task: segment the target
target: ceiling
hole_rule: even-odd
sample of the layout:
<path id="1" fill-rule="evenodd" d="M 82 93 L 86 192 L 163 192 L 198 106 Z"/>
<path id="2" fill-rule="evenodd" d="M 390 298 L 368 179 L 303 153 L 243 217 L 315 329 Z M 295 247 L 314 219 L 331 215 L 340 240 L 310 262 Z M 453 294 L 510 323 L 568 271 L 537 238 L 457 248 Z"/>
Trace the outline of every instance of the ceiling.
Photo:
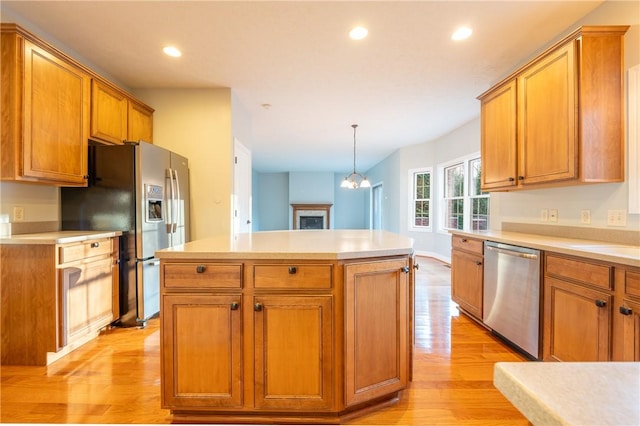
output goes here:
<path id="1" fill-rule="evenodd" d="M 357 170 L 365 171 L 399 148 L 434 140 L 480 115 L 477 96 L 496 83 L 602 3 L 602 1 L 255 1 L 1 1 L 2 19 L 26 20 L 32 31 L 46 34 L 52 44 L 59 42 L 130 89 L 145 88 L 207 88 L 230 87 L 250 120 L 251 139 L 242 141 L 252 152 L 254 169 L 263 172 L 304 171 L 333 171 L 347 174 L 353 169 L 353 123 L 357 123 Z M 470 26 L 474 32 L 470 39 L 456 43 L 449 38 L 460 24 Z M 349 40 L 348 33 L 355 25 L 366 25 L 370 35 L 362 41 Z M 178 59 L 166 57 L 161 48 L 169 43 L 179 47 L 184 55 Z"/>

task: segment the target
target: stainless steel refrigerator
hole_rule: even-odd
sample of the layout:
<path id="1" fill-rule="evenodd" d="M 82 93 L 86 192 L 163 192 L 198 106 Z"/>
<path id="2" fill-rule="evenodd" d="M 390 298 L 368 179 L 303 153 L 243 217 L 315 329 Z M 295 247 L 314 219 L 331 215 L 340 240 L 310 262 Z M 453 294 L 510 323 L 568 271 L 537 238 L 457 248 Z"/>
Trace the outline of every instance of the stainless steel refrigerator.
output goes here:
<path id="1" fill-rule="evenodd" d="M 157 250 L 189 242 L 189 176 L 187 159 L 168 150 L 145 142 L 125 142 L 125 145 L 90 145 L 88 155 L 89 185 L 85 188 L 61 188 L 61 225 L 63 230 L 99 230 L 122 231 L 123 235 L 120 239 L 120 319 L 113 324 L 124 326 L 144 326 L 147 320 L 158 313 L 160 305 L 159 261 L 154 254 Z"/>

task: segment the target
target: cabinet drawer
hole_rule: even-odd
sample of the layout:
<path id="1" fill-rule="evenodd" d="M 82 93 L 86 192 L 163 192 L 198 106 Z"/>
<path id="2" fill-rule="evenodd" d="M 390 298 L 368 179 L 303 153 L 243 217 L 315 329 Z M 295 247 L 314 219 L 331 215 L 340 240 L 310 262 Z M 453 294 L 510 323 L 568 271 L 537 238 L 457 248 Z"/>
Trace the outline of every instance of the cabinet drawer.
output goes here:
<path id="1" fill-rule="evenodd" d="M 571 280 L 581 283 L 598 287 L 605 289 L 612 289 L 612 275 L 613 269 L 611 266 L 580 260 L 552 255 L 547 255 L 545 265 L 545 274 L 548 275 Z"/>
<path id="2" fill-rule="evenodd" d="M 483 255 L 484 240 L 480 240 L 472 239 L 456 235 L 452 235 L 452 248 L 462 250 L 476 254 Z"/>
<path id="3" fill-rule="evenodd" d="M 292 265 L 254 265 L 254 288 L 315 288 L 328 289 L 332 287 L 332 265 L 328 264 L 324 265 Z"/>
<path id="4" fill-rule="evenodd" d="M 625 271 L 625 287 L 624 291 L 626 295 L 631 296 L 640 297 L 640 272 Z"/>
<path id="5" fill-rule="evenodd" d="M 192 263 L 166 263 L 163 268 L 164 284 L 164 288 L 240 288 L 242 281 L 242 264 L 230 264 L 201 262 L 199 263 L 194 262 Z"/>
<path id="6" fill-rule="evenodd" d="M 58 246 L 59 261 L 57 263 L 62 264 L 101 255 L 107 255 L 111 254 L 112 247 L 111 246 L 111 239 L 100 239 L 96 240 L 90 240 L 77 244 Z"/>

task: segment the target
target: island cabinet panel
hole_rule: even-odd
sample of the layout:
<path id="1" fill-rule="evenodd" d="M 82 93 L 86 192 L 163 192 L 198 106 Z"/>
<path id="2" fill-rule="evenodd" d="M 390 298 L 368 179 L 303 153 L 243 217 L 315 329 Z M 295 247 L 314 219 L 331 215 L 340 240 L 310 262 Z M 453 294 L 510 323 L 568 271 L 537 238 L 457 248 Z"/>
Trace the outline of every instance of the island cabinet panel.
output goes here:
<path id="1" fill-rule="evenodd" d="M 162 390 L 163 406 L 174 408 L 223 407 L 240 407 L 242 403 L 242 364 L 241 294 L 214 294 L 210 295 L 190 294 L 165 295 L 162 302 L 163 319 L 162 350 L 163 383 Z"/>
<path id="2" fill-rule="evenodd" d="M 261 408 L 290 410 L 329 409 L 333 401 L 332 373 L 333 357 L 332 333 L 333 327 L 332 296 L 279 296 L 265 295 L 255 297 L 254 302 L 255 394 L 255 408 Z"/>
<path id="3" fill-rule="evenodd" d="M 407 385 L 408 375 L 409 352 L 406 347 L 410 337 L 408 317 L 409 307 L 409 268 L 407 259 L 345 265 L 345 404 L 349 406 L 360 403 L 403 389 Z"/>
<path id="4" fill-rule="evenodd" d="M 344 417 L 350 417 L 394 402 L 408 383 L 410 363 L 410 255 L 397 255 L 351 260 L 312 260 L 287 257 L 283 259 L 191 260 L 161 258 L 162 406 L 171 410 L 174 422 L 249 423 L 269 424 L 294 423 L 337 424 Z"/>

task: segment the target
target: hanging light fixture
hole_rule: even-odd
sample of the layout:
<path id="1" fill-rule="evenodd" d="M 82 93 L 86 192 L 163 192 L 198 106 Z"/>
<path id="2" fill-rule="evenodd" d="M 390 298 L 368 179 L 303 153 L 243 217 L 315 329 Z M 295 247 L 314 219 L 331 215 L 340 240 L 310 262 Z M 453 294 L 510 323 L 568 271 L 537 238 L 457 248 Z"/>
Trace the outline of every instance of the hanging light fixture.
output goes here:
<path id="1" fill-rule="evenodd" d="M 346 176 L 341 184 L 341 188 L 347 188 L 356 189 L 360 187 L 363 188 L 367 188 L 371 187 L 369 180 L 364 176 L 356 172 L 356 128 L 359 126 L 356 124 L 352 124 L 353 132 L 353 152 L 354 150 L 353 159 L 353 171 L 350 175 Z"/>

